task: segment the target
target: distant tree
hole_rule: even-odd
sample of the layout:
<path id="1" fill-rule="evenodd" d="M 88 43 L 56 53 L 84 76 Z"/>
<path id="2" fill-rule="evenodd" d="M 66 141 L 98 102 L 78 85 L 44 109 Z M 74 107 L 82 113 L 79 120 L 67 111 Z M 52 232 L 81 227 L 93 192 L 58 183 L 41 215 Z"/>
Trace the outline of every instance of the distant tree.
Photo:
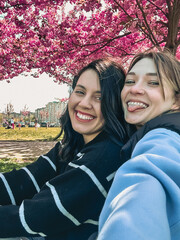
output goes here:
<path id="1" fill-rule="evenodd" d="M 30 118 L 29 116 L 30 122 L 35 122 L 35 113 L 30 112 Z"/>
<path id="2" fill-rule="evenodd" d="M 30 113 L 29 109 L 27 105 L 23 106 L 25 107 L 19 112 L 23 115 L 24 119 L 24 121 L 30 121 L 29 117 L 30 119 Z"/>
<path id="3" fill-rule="evenodd" d="M 6 113 L 8 120 L 10 117 L 11 113 L 15 112 L 14 111 L 14 108 L 11 102 L 7 104 L 5 110 L 5 115 Z"/>
<path id="4" fill-rule="evenodd" d="M 0 123 L 3 123 L 3 113 L 0 113 Z"/>
<path id="5" fill-rule="evenodd" d="M 28 107 L 27 106 L 26 104 L 23 109 L 20 111 L 23 116 L 25 117 L 29 115 L 29 111 L 30 112 Z"/>

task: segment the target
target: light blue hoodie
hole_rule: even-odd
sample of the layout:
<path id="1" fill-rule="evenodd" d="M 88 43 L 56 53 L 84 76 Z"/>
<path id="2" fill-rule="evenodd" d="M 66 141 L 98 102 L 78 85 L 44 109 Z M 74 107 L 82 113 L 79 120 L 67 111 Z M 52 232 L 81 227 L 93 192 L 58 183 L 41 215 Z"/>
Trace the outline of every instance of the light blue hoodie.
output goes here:
<path id="1" fill-rule="evenodd" d="M 100 216 L 98 240 L 180 240 L 180 135 L 173 131 L 163 128 L 157 128 L 147 133 L 136 145 L 133 151 L 131 160 L 128 161 L 121 166 L 117 172 L 113 183 Z"/>

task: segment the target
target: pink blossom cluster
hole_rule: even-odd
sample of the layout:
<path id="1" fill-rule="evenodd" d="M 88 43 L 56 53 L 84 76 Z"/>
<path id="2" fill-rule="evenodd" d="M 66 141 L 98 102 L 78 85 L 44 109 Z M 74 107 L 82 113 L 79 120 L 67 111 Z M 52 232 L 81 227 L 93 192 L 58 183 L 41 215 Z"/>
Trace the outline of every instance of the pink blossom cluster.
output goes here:
<path id="1" fill-rule="evenodd" d="M 63 98 L 59 100 L 62 102 L 66 102 L 70 99 L 68 98 Z"/>
<path id="2" fill-rule="evenodd" d="M 114 57 L 127 67 L 130 60 L 137 52 L 155 48 L 160 49 L 169 48 L 180 60 L 180 10 L 180 1 L 178 0 L 107 0 L 50 0 L 0 0 L 0 80 L 10 79 L 24 72 L 29 72 L 34 69 L 38 69 L 34 75 L 37 78 L 41 73 L 46 72 L 58 82 L 65 82 L 70 84 L 72 80 L 71 76 L 77 73 L 79 69 L 89 62 L 97 58 L 108 56 Z M 71 11 L 66 10 L 67 3 L 70 3 L 73 7 Z"/>

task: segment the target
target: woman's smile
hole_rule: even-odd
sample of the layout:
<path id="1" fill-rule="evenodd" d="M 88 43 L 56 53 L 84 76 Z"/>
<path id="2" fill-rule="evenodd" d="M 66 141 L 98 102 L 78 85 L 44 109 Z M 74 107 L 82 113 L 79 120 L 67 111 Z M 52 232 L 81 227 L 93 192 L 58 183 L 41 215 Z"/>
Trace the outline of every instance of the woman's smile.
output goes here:
<path id="1" fill-rule="evenodd" d="M 92 121 L 95 117 L 87 113 L 86 113 L 79 111 L 75 111 L 75 115 L 77 120 L 82 122 L 86 122 L 84 123 Z"/>
<path id="2" fill-rule="evenodd" d="M 142 102 L 133 100 L 134 101 L 131 100 L 127 102 L 127 109 L 129 112 L 133 112 L 139 110 L 143 110 L 147 108 L 148 106 L 148 105 Z"/>

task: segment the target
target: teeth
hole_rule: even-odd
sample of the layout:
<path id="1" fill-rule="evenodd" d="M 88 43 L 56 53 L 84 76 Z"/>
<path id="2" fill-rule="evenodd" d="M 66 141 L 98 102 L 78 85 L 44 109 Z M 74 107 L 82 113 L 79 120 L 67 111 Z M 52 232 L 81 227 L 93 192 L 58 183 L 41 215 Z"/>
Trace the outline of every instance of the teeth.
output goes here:
<path id="1" fill-rule="evenodd" d="M 147 108 L 147 105 L 144 104 L 139 102 L 128 102 L 128 104 L 127 102 L 128 106 L 133 106 L 131 105 L 136 106 L 140 106 L 144 108 Z"/>
<path id="2" fill-rule="evenodd" d="M 94 118 L 86 115 L 81 114 L 78 112 L 77 111 L 77 115 L 80 119 L 87 120 L 92 120 Z"/>

